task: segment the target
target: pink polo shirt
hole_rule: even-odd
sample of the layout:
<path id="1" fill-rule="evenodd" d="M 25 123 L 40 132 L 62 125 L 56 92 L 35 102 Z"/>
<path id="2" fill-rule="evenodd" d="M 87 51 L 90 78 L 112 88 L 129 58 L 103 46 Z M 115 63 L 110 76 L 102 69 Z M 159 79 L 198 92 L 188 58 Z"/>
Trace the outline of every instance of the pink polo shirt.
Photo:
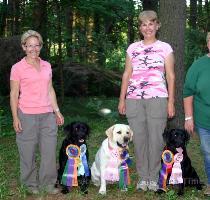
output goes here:
<path id="1" fill-rule="evenodd" d="M 20 92 L 18 104 L 18 108 L 20 108 L 23 113 L 30 114 L 38 114 L 50 112 L 53 112 L 49 95 L 49 83 L 52 77 L 52 72 L 50 63 L 47 62 L 40 59 L 40 65 L 41 71 L 37 71 L 36 69 L 26 62 L 25 58 L 23 58 L 23 59 L 14 65 L 12 67 L 10 76 L 10 80 L 17 81 L 19 82 L 20 86 Z"/>

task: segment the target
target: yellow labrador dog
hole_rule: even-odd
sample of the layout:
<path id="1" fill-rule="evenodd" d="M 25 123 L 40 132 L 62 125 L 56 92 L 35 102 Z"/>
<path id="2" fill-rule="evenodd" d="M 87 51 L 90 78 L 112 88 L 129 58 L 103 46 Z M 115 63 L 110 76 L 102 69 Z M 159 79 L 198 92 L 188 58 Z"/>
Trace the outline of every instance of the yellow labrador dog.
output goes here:
<path id="1" fill-rule="evenodd" d="M 119 181 L 119 165 L 120 165 L 122 161 L 120 158 L 120 153 L 124 149 L 128 149 L 128 144 L 130 140 L 131 142 L 133 135 L 133 133 L 129 126 L 124 124 L 116 124 L 114 125 L 108 129 L 106 131 L 107 138 L 102 142 L 102 144 L 95 157 L 95 160 L 91 168 L 91 178 L 95 186 L 100 186 L 99 193 L 105 195 L 106 193 L 106 185 L 108 182 L 112 182 Z"/>

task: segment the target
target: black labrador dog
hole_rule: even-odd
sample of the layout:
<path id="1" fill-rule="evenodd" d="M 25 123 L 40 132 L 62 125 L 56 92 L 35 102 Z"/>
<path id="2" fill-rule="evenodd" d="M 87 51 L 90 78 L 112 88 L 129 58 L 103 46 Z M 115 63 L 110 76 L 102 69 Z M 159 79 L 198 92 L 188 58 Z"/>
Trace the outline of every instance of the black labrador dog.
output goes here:
<path id="1" fill-rule="evenodd" d="M 164 163 L 168 163 L 172 168 L 168 170 L 166 184 L 172 184 L 177 186 L 178 190 L 177 194 L 181 196 L 184 192 L 184 187 L 187 186 L 193 186 L 200 190 L 202 189 L 202 185 L 201 183 L 198 175 L 194 168 L 192 167 L 190 158 L 189 158 L 187 153 L 186 146 L 190 138 L 190 135 L 185 130 L 181 129 L 172 129 L 170 130 L 165 130 L 163 134 L 163 138 L 166 144 L 165 148 L 164 149 L 165 155 L 163 152 L 162 159 L 162 168 L 160 172 L 159 184 L 159 188 L 158 193 L 161 193 L 166 190 L 164 189 L 162 183 L 164 168 Z"/>
<path id="2" fill-rule="evenodd" d="M 81 152 L 81 146 L 85 146 L 86 152 L 86 165 L 86 172 L 88 169 L 88 175 L 84 173 L 77 176 L 78 185 L 83 193 L 87 194 L 88 192 L 88 185 L 91 177 L 90 173 L 90 169 L 88 165 L 88 151 L 87 147 L 86 140 L 89 134 L 89 127 L 86 123 L 77 121 L 67 125 L 64 128 L 64 133 L 66 133 L 66 137 L 63 141 L 59 154 L 59 165 L 57 182 L 57 186 L 62 184 L 62 188 L 61 192 L 64 194 L 69 193 L 71 186 L 62 182 L 62 177 L 69 157 L 67 155 L 67 146 L 68 148 L 70 144 L 71 145 L 77 149 L 80 149 Z M 81 158 L 79 162 L 78 160 L 78 164 L 82 162 Z M 71 151 L 75 151 L 76 150 L 74 149 L 69 150 Z M 80 157 L 76 158 L 79 159 L 79 158 Z"/>

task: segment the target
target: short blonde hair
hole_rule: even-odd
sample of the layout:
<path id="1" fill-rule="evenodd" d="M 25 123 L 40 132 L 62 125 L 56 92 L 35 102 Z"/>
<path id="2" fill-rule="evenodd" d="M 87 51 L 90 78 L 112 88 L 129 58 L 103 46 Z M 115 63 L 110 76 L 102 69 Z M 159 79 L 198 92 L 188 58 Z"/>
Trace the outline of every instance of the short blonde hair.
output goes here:
<path id="1" fill-rule="evenodd" d="M 41 44 L 41 48 L 43 44 L 43 40 L 41 35 L 37 32 L 33 30 L 30 30 L 26 31 L 26 32 L 22 34 L 21 39 L 21 44 L 24 45 L 25 45 L 28 38 L 31 37 L 36 37 L 39 41 L 40 46 Z"/>
<path id="2" fill-rule="evenodd" d="M 141 23 L 147 20 L 152 21 L 157 21 L 155 22 L 159 23 L 158 17 L 156 12 L 152 10 L 144 10 L 146 11 L 142 11 L 139 15 L 138 22 L 139 20 L 139 25 L 141 25 Z"/>
<path id="3" fill-rule="evenodd" d="M 208 43 L 210 39 L 210 32 L 208 32 L 206 38 L 206 42 Z"/>

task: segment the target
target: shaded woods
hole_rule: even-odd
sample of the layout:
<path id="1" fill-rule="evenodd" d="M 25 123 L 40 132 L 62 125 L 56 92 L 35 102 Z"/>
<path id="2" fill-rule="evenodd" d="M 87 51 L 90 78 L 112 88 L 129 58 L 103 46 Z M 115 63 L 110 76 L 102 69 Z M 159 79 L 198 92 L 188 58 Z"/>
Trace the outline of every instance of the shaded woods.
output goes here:
<path id="1" fill-rule="evenodd" d="M 186 1 L 180 0 L 176 1 L 170 0 L 111 0 L 107 1 L 93 0 L 31 0 L 27 1 L 23 0 L 2 0 L 0 3 L 0 72 L 0 88 L 1 96 L 7 96 L 9 93 L 9 75 L 11 66 L 24 55 L 19 44 L 20 35 L 26 30 L 31 29 L 37 30 L 43 36 L 44 44 L 41 54 L 43 58 L 49 60 L 52 64 L 54 72 L 53 75 L 54 85 L 58 95 L 63 103 L 64 97 L 73 95 L 80 96 L 119 96 L 119 91 L 121 76 L 124 67 L 125 55 L 125 50 L 129 44 L 139 39 L 138 24 L 138 15 L 141 10 L 148 9 L 155 9 L 159 14 L 162 26 L 161 30 L 159 34 L 161 40 L 171 43 L 175 52 L 176 60 L 176 67 L 177 87 L 176 104 L 178 108 L 178 117 L 182 122 L 181 90 L 185 72 L 194 59 L 202 55 L 205 50 L 205 33 L 210 28 L 209 0 L 194 0 Z"/>

